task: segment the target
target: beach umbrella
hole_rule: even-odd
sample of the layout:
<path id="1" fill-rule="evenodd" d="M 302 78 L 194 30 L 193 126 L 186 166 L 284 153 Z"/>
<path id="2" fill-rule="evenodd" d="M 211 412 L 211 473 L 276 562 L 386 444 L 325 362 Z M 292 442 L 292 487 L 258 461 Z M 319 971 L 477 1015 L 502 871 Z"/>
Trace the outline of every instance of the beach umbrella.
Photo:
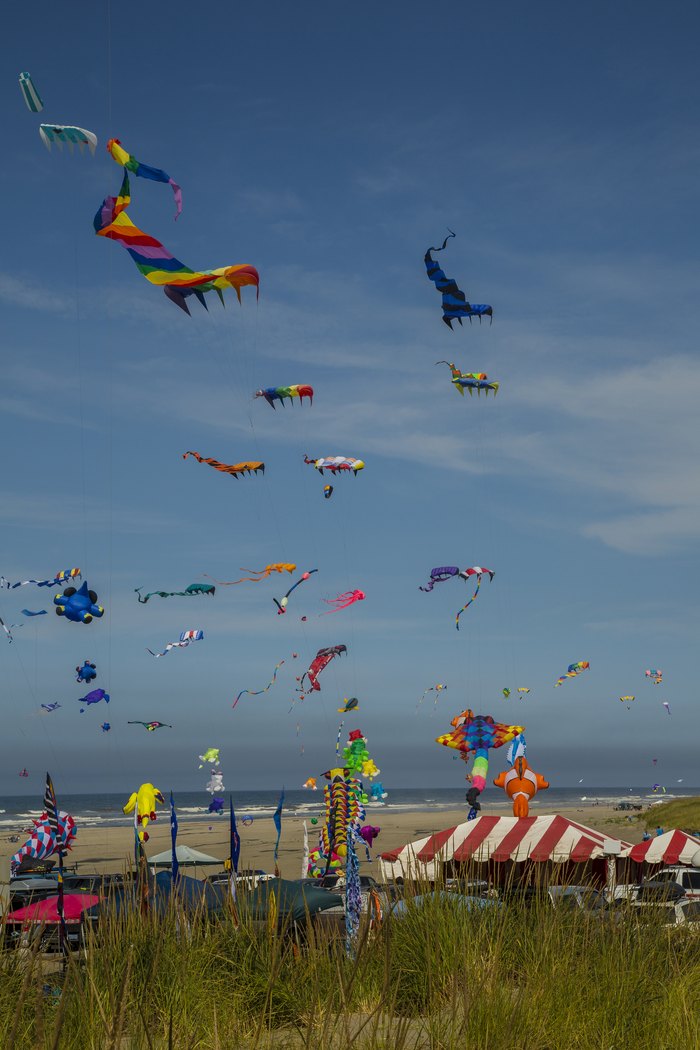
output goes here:
<path id="1" fill-rule="evenodd" d="M 225 862 L 185 845 L 178 845 L 175 852 L 178 866 L 211 865 L 216 865 L 223 868 Z M 168 850 L 149 858 L 149 866 L 168 868 L 172 867 L 172 849 Z"/>
<path id="2" fill-rule="evenodd" d="M 10 923 L 21 922 L 33 922 L 49 924 L 60 923 L 58 911 L 58 894 L 18 909 L 8 914 L 5 921 Z M 100 897 L 93 894 L 65 894 L 63 900 L 63 909 L 65 921 L 80 921 L 83 912 L 100 902 Z"/>

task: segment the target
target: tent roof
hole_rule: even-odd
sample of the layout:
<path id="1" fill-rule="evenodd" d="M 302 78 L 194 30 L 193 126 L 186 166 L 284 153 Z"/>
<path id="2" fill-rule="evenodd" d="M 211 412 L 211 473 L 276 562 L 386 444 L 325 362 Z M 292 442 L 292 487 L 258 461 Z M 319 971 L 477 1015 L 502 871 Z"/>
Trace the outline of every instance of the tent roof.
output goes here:
<path id="1" fill-rule="evenodd" d="M 639 843 L 623 851 L 622 856 L 638 862 L 672 865 L 680 864 L 691 865 L 695 854 L 700 853 L 700 838 L 688 834 L 679 830 L 672 830 L 662 835 L 653 837 L 645 842 Z"/>
<path id="2" fill-rule="evenodd" d="M 178 845 L 176 849 L 176 853 L 178 864 L 183 865 L 217 865 L 223 868 L 223 861 L 194 849 L 186 845 Z M 169 849 L 148 859 L 149 865 L 160 867 L 171 867 L 172 863 L 172 850 Z"/>
<path id="3" fill-rule="evenodd" d="M 419 873 L 431 878 L 436 862 L 448 861 L 463 862 L 473 859 L 478 862 L 492 861 L 572 861 L 583 862 L 603 856 L 607 851 L 608 836 L 559 815 L 518 818 L 510 816 L 481 815 L 475 819 L 437 833 L 381 855 L 381 865 L 385 876 L 393 877 Z M 624 849 L 629 843 L 612 840 Z"/>
<path id="4" fill-rule="evenodd" d="M 48 897 L 43 900 L 18 909 L 8 914 L 5 918 L 7 922 L 34 921 L 34 922 L 51 924 L 59 922 L 58 907 L 58 895 Z M 64 907 L 64 917 L 66 921 L 74 921 L 81 918 L 82 913 L 99 902 L 101 897 L 93 894 L 65 894 L 63 903 Z"/>

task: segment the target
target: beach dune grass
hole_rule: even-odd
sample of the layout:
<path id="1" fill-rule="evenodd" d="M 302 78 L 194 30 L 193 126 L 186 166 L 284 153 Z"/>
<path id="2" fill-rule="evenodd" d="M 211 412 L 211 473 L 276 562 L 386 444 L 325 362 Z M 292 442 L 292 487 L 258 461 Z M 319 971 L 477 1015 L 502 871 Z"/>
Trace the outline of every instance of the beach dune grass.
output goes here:
<path id="1" fill-rule="evenodd" d="M 668 830 L 675 828 L 691 832 L 700 830 L 700 797 L 689 797 L 653 805 L 643 813 L 638 815 L 637 819 L 648 829 L 661 826 Z"/>
<path id="2" fill-rule="evenodd" d="M 543 901 L 528 907 L 516 904 L 469 911 L 451 898 L 427 895 L 418 907 L 409 901 L 403 916 L 391 916 L 377 929 L 362 929 L 353 959 L 344 954 L 344 936 L 249 921 L 244 909 L 218 920 L 172 910 L 160 917 L 136 913 L 108 914 L 88 933 L 85 950 L 71 959 L 65 971 L 30 953 L 6 949 L 0 957 L 0 1045 L 22 1050 L 218 1050 L 265 1047 L 348 1048 L 438 1048 L 466 1050 L 586 1050 L 643 1046 L 645 1050 L 700 1046 L 700 943 L 697 934 L 620 914 L 620 919 L 554 909 Z"/>

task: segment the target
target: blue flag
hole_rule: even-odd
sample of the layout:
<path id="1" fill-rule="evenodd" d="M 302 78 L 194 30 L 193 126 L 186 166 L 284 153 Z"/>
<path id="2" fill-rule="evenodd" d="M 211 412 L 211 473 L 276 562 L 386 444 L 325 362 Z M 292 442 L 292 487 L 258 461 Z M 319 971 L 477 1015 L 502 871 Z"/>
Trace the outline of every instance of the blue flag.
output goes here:
<path id="1" fill-rule="evenodd" d="M 232 798 L 230 794 L 230 850 L 231 868 L 233 875 L 237 874 L 240 854 L 240 837 L 238 833 Z"/>
<path id="2" fill-rule="evenodd" d="M 170 821 L 171 832 L 172 854 L 172 863 L 171 876 L 173 885 L 177 882 L 179 871 L 176 849 L 177 839 L 178 824 L 173 795 L 172 790 L 170 793 L 170 806 L 171 810 Z"/>
<path id="3" fill-rule="evenodd" d="M 285 798 L 285 792 L 283 787 L 276 809 L 273 815 L 273 820 L 277 833 L 277 837 L 274 850 L 274 855 L 275 865 L 277 864 L 279 843 L 281 835 L 282 815 L 282 811 Z"/>

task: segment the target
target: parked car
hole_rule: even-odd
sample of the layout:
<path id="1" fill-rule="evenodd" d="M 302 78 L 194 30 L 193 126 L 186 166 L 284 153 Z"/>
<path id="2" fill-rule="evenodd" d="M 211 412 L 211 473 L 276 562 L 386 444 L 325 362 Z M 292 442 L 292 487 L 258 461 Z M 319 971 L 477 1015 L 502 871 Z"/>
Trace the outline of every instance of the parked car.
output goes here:
<path id="1" fill-rule="evenodd" d="M 682 888 L 684 895 L 691 899 L 700 899 L 700 868 L 696 868 L 680 866 L 676 866 L 663 869 L 653 875 L 653 883 L 660 883 L 660 882 L 677 884 Z"/>
<path id="2" fill-rule="evenodd" d="M 638 916 L 640 921 L 647 923 L 657 922 L 666 927 L 690 926 L 695 931 L 700 932 L 700 899 L 691 900 L 686 898 L 652 902 L 636 901 L 630 903 L 630 910 Z"/>
<path id="3" fill-rule="evenodd" d="M 635 803 L 627 801 L 621 801 L 613 807 L 615 811 L 640 811 L 643 809 L 643 805 L 640 803 Z"/>

